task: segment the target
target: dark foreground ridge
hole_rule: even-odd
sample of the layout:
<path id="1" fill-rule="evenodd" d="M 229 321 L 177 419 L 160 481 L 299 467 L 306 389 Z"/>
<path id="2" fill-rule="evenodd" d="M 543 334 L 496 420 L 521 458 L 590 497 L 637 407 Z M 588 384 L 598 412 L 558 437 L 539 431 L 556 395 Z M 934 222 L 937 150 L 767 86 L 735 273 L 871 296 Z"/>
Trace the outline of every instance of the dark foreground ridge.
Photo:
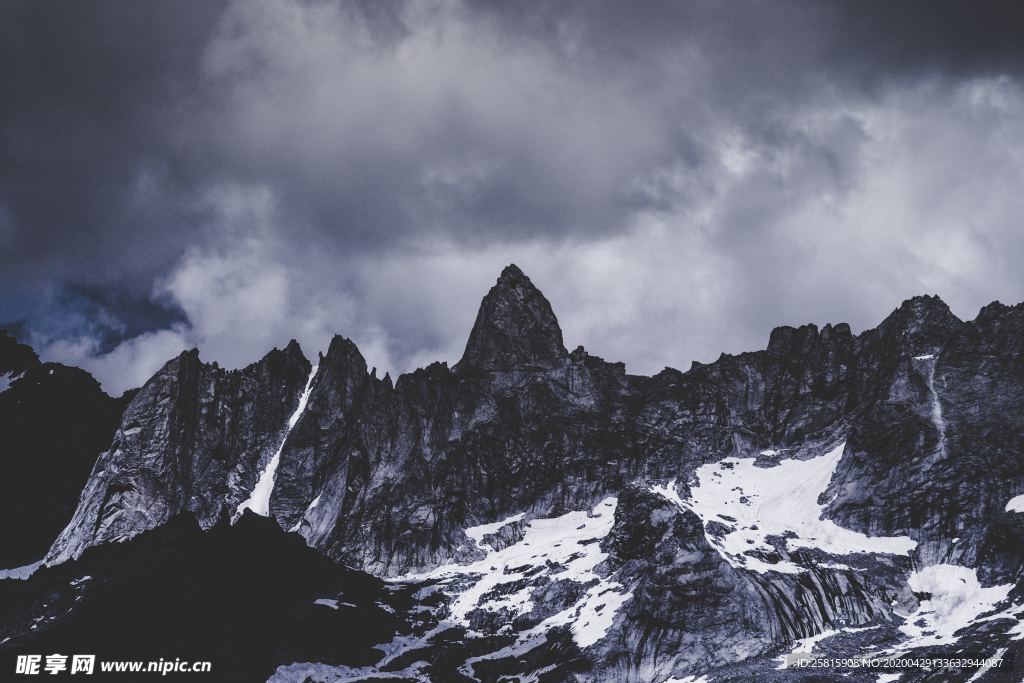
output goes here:
<path id="1" fill-rule="evenodd" d="M 75 652 L 96 654 L 98 660 L 182 660 L 214 662 L 211 674 L 181 674 L 179 680 L 265 681 L 279 665 L 305 659 L 357 666 L 375 663 L 382 655 L 372 647 L 406 628 L 394 611 L 404 611 L 411 601 L 399 591 L 389 591 L 379 579 L 340 566 L 307 547 L 298 536 L 286 534 L 272 521 L 247 513 L 233 527 L 224 520 L 204 534 L 194 519 L 183 515 L 126 543 L 93 547 L 78 560 L 39 571 L 26 581 L 0 581 L 1 631 L 21 633 L 0 647 L 2 671 L 14 672 L 15 652 L 66 653 L 72 644 Z M 163 681 L 169 677 L 149 674 Z"/>

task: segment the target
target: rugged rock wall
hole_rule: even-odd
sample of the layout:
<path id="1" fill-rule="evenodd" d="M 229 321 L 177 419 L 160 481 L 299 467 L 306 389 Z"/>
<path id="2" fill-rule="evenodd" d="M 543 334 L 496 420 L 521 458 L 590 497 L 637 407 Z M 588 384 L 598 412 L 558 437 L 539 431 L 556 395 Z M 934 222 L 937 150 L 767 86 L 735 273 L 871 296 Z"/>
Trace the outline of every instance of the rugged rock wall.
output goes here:
<path id="1" fill-rule="evenodd" d="M 210 528 L 221 516 L 230 516 L 253 489 L 262 470 L 282 440 L 289 415 L 294 411 L 311 368 L 294 341 L 284 350 L 274 350 L 258 362 L 236 372 L 201 363 L 196 350 L 189 351 L 170 361 L 141 389 L 128 406 L 108 450 L 98 460 L 72 520 L 53 545 L 46 559 L 51 564 L 75 557 L 91 545 L 129 538 L 162 524 L 184 511 L 193 513 L 204 528 Z"/>

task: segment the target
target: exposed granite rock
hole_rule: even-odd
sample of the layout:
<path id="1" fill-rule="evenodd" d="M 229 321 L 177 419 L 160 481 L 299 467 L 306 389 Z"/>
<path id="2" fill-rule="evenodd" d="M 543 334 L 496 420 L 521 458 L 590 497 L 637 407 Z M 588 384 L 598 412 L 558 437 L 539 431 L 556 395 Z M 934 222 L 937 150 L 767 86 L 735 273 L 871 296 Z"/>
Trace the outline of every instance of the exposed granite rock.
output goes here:
<path id="1" fill-rule="evenodd" d="M 230 516 L 254 488 L 261 472 L 284 437 L 287 420 L 295 408 L 311 367 L 294 341 L 283 350 L 275 350 L 256 363 L 241 370 L 229 371 L 200 362 L 197 350 L 187 351 L 165 365 L 129 403 L 108 451 L 101 456 L 85 489 L 71 524 L 60 534 L 46 558 L 50 564 L 76 557 L 90 545 L 130 538 L 187 511 L 194 514 L 202 527 L 209 528 L 224 515 Z"/>

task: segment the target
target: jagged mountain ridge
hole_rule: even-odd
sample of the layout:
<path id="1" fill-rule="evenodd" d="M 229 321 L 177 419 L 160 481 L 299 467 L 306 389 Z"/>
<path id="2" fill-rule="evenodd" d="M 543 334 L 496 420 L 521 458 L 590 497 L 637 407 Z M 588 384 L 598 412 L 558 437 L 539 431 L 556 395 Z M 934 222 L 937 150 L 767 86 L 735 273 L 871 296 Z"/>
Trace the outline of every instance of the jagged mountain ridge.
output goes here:
<path id="1" fill-rule="evenodd" d="M 855 338 L 846 324 L 775 329 L 766 351 L 727 356 L 684 373 L 669 369 L 652 378 L 626 375 L 622 364 L 608 363 L 579 349 L 567 354 L 549 304 L 515 266 L 508 268 L 484 301 L 463 359 L 453 369 L 437 363 L 399 378 L 397 384 L 371 376 L 355 344 L 337 336 L 323 358 L 308 406 L 285 443 L 271 502 L 272 514 L 288 529 L 298 523 L 332 555 L 383 574 L 428 567 L 445 558 L 423 546 L 459 540 L 421 520 L 439 516 L 456 529 L 535 505 L 480 482 L 462 488 L 447 480 L 465 465 L 494 468 L 498 477 L 528 475 L 525 493 L 553 510 L 584 508 L 638 476 L 686 476 L 675 464 L 687 461 L 691 467 L 742 446 L 761 448 L 824 441 L 870 413 L 896 381 L 901 383 L 903 402 L 881 401 L 907 411 L 930 400 L 917 371 L 903 364 L 963 332 L 971 334 L 978 322 L 961 323 L 938 298 L 920 297 L 906 303 L 877 328 Z M 127 411 L 112 453 L 132 438 L 150 445 L 160 434 L 143 433 L 136 421 L 166 399 L 214 401 L 166 414 L 172 425 L 190 430 L 193 452 L 182 453 L 209 481 L 187 482 L 192 500 L 179 493 L 170 512 L 192 509 L 207 526 L 242 500 L 297 402 L 309 366 L 294 343 L 284 353 L 294 365 L 279 397 L 263 391 L 279 379 L 265 367 L 276 352 L 245 370 L 228 372 L 200 363 L 195 349 L 170 362 L 144 387 Z M 392 529 L 396 522 L 357 497 L 331 496 L 373 478 L 374 468 L 418 471 L 453 496 L 461 488 L 465 498 L 448 501 L 443 514 L 412 510 L 410 528 L 397 530 L 407 549 L 376 549 L 380 556 L 357 557 L 346 543 L 351 525 L 325 527 L 321 520 L 332 503 L 341 522 L 368 515 Z M 253 372 L 268 377 L 266 388 L 240 399 L 240 412 L 253 415 L 272 406 L 281 408 L 267 418 L 269 438 L 259 446 L 225 446 L 223 406 L 221 381 L 248 383 Z M 559 451 L 556 439 L 571 435 L 586 453 L 572 455 L 564 473 L 550 458 L 534 459 L 515 450 L 530 446 Z M 231 459 L 257 453 L 248 467 L 237 469 L 238 487 L 225 482 L 232 467 L 220 466 L 212 477 L 206 465 L 223 462 L 222 451 Z M 918 416 L 919 439 L 934 439 L 934 427 L 925 416 Z M 1021 307 L 1003 307 L 1002 314 L 1013 325 L 1020 326 Z M 206 422 L 183 426 L 173 423 L 198 410 Z M 597 485 L 564 487 L 561 480 L 578 476 Z M 301 516 L 319 494 L 321 498 L 309 520 Z M 534 466 L 554 468 L 548 477 L 535 476 Z M 507 447 L 522 459 L 495 457 Z M 470 510 L 475 493 L 486 506 Z M 603 416 L 608 422 L 595 430 L 592 422 Z M 407 482 L 413 492 L 426 481 Z M 126 525 L 128 536 L 142 529 Z"/>
<path id="2" fill-rule="evenodd" d="M 613 680 L 662 680 L 674 673 L 704 671 L 763 656 L 781 645 L 841 623 L 864 624 L 896 618 L 892 603 L 909 611 L 915 602 L 903 579 L 915 566 L 953 563 L 975 568 L 986 584 L 1017 579 L 1021 553 L 1008 541 L 1021 526 L 1004 505 L 1024 489 L 1018 454 L 1024 422 L 1020 349 L 1024 307 L 987 306 L 974 321 L 962 322 L 935 296 L 908 300 L 876 328 L 855 336 L 846 324 L 777 328 L 765 349 L 650 377 L 626 375 L 624 366 L 565 348 L 551 306 L 523 273 L 511 265 L 484 299 L 462 360 L 453 367 L 437 363 L 392 381 L 371 374 L 354 343 L 338 336 L 319 361 L 307 404 L 290 431 L 285 428 L 310 371 L 296 344 L 284 352 L 289 361 L 274 372 L 264 361 L 232 374 L 200 363 L 194 351 L 171 361 L 140 391 L 84 493 L 76 517 L 50 550 L 50 563 L 73 557 L 90 545 L 131 537 L 182 512 L 192 512 L 205 528 L 233 512 L 255 483 L 285 432 L 269 507 L 272 516 L 329 557 L 384 577 L 431 570 L 448 562 L 472 563 L 521 542 L 532 520 L 593 508 L 609 495 L 633 502 L 615 509 L 615 528 L 604 537 L 601 570 L 617 577 L 609 592 L 629 597 L 599 644 L 589 644 L 584 677 Z M 691 481 L 699 467 L 755 454 L 769 468 L 784 458 L 814 459 L 843 440 L 847 444 L 825 485 L 826 516 L 846 529 L 876 537 L 906 537 L 914 551 L 861 559 L 870 575 L 771 537 L 753 552 L 726 557 L 719 544 L 731 533 L 729 520 L 692 519 L 685 505 L 675 512 L 645 488 L 650 483 Z M 467 621 L 493 629 L 507 620 L 529 629 L 551 617 L 553 605 L 587 607 L 586 595 L 542 571 L 507 589 L 536 591 L 530 612 L 478 609 Z M 674 600 L 677 583 L 708 572 L 732 599 Z M 522 519 L 499 527 L 501 538 L 481 545 L 467 536 L 467 528 L 519 515 Z M 696 656 L 688 643 L 735 639 L 745 645 L 729 655 L 716 646 Z M 236 439 L 236 415 L 258 416 L 239 430 L 260 438 Z M 627 548 L 649 535 L 657 540 L 639 557 Z M 657 524 L 627 509 L 654 505 Z M 779 568 L 765 577 L 751 567 L 759 562 Z M 802 578 L 788 579 L 781 567 L 796 566 Z M 721 630 L 739 618 L 746 628 Z M 667 514 L 682 517 L 665 528 Z"/>

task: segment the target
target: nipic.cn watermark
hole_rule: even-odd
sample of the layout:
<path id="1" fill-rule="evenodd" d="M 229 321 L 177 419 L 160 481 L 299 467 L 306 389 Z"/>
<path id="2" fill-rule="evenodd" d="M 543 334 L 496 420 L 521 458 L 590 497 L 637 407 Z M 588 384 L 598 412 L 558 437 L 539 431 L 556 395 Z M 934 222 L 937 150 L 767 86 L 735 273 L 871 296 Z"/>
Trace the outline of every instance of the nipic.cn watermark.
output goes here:
<path id="1" fill-rule="evenodd" d="M 163 659 L 146 661 L 118 660 L 98 660 L 94 654 L 79 654 L 67 655 L 55 653 L 47 655 L 31 654 L 17 656 L 15 667 L 15 674 L 28 676 L 37 675 L 92 675 L 98 671 L 102 673 L 149 673 L 163 675 L 174 673 L 209 673 L 212 669 L 212 663 L 208 661 L 168 660 Z"/>

